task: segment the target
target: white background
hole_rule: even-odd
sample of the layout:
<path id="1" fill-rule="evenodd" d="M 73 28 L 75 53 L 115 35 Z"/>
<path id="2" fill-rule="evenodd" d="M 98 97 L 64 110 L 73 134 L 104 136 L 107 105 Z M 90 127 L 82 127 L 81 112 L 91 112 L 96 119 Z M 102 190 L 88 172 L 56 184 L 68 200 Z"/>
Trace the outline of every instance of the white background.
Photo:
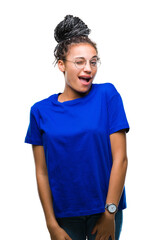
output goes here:
<path id="1" fill-rule="evenodd" d="M 31 146 L 24 141 L 29 122 L 29 116 L 30 106 L 36 102 L 58 92 L 62 92 L 64 88 L 64 81 L 62 73 L 52 64 L 54 60 L 53 51 L 56 45 L 53 34 L 55 26 L 63 19 L 65 15 L 70 14 L 80 17 L 89 27 L 92 31 L 89 37 L 97 44 L 102 64 L 93 83 L 112 82 L 122 96 L 127 117 L 131 129 L 127 135 L 127 152 L 129 163 L 126 182 L 127 203 L 128 207 L 124 212 L 124 222 L 121 240 L 152 239 L 153 235 L 153 222 L 150 217 L 154 214 L 153 205 L 154 205 L 153 182 L 154 143 L 153 136 L 154 116 L 153 112 L 154 106 L 154 34 L 154 10 L 153 1 L 122 0 L 90 1 L 83 0 L 71 1 L 28 0 L 24 1 L 20 0 L 5 0 L 0 3 L 0 76 L 1 82 L 0 95 L 1 113 L 0 124 L 1 128 L 0 137 L 1 145 L 0 172 L 0 239 L 7 240 L 12 239 L 21 240 L 34 239 L 41 240 L 50 239 L 46 225 L 43 211 L 38 196 L 35 175 L 35 169 Z"/>

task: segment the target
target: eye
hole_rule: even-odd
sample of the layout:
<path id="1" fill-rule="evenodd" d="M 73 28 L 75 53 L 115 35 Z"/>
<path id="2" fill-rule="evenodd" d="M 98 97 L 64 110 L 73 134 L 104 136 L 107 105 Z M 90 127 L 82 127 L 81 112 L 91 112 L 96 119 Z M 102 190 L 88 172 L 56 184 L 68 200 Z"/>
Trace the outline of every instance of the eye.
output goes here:
<path id="1" fill-rule="evenodd" d="M 77 65 L 84 65 L 84 62 L 86 61 L 82 60 L 77 60 L 75 61 Z"/>
<path id="2" fill-rule="evenodd" d="M 90 62 L 92 66 L 96 66 L 97 65 L 97 61 L 95 60 L 94 60 Z"/>

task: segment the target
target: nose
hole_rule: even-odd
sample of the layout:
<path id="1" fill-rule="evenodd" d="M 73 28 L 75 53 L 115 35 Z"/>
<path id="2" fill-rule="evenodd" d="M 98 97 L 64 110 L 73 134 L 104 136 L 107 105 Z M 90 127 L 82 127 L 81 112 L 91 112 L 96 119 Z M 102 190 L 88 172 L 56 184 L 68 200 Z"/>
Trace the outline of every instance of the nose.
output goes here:
<path id="1" fill-rule="evenodd" d="M 91 69 L 90 63 L 87 59 L 86 65 L 85 63 L 84 71 L 89 72 L 93 71 Z"/>

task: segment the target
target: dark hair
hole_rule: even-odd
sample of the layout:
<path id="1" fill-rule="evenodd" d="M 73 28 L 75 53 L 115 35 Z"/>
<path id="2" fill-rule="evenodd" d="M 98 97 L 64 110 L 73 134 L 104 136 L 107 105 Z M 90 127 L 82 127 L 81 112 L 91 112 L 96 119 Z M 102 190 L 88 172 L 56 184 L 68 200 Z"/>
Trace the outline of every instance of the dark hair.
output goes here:
<path id="1" fill-rule="evenodd" d="M 95 43 L 88 38 L 88 36 L 91 31 L 88 27 L 81 19 L 77 17 L 73 17 L 73 15 L 66 15 L 63 21 L 60 22 L 56 27 L 54 31 L 54 35 L 55 39 L 58 43 L 54 50 L 55 61 L 55 65 L 58 61 L 58 60 L 62 60 L 65 61 L 65 58 L 68 51 L 68 49 L 71 44 L 88 43 L 94 47 L 97 53 L 98 52 L 97 50 L 96 43 Z"/>

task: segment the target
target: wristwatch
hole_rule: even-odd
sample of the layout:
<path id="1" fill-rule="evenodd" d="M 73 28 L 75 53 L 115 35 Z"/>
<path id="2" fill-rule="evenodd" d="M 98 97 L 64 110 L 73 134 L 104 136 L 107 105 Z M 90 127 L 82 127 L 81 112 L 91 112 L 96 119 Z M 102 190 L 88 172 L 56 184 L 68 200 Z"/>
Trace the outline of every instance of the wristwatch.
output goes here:
<path id="1" fill-rule="evenodd" d="M 110 204 L 106 204 L 105 207 L 105 209 L 107 209 L 109 213 L 113 214 L 117 212 L 118 210 L 117 206 L 115 204 L 111 203 Z"/>

